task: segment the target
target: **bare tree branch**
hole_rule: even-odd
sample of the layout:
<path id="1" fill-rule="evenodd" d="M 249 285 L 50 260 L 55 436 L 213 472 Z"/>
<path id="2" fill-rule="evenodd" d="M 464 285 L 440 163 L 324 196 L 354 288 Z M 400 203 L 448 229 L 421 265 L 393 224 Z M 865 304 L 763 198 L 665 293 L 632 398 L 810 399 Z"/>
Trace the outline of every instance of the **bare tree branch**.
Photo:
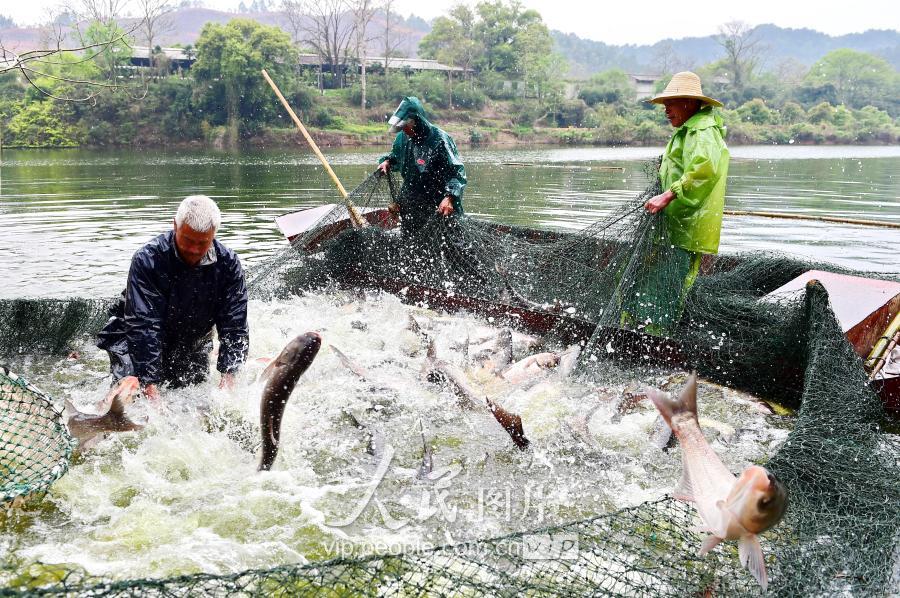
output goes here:
<path id="1" fill-rule="evenodd" d="M 343 85 L 343 69 L 347 63 L 355 29 L 352 17 L 345 9 L 344 0 L 284 0 L 282 6 L 297 40 L 308 45 L 319 55 L 320 61 L 331 65 L 339 86 Z"/>
<path id="2" fill-rule="evenodd" d="M 136 0 L 138 15 L 141 19 L 140 29 L 148 47 L 148 58 L 150 66 L 154 66 L 153 52 L 155 47 L 153 42 L 161 36 L 174 30 L 174 22 L 171 14 L 175 8 L 171 0 Z"/>
<path id="3" fill-rule="evenodd" d="M 366 35 L 377 8 L 374 0 L 344 0 L 353 18 L 354 36 L 354 47 L 357 59 L 360 65 L 361 100 L 360 104 L 361 110 L 365 112 L 366 104 L 366 56 L 368 43 L 373 40 Z"/>
<path id="4" fill-rule="evenodd" d="M 134 86 L 121 84 L 110 78 L 104 80 L 84 79 L 59 75 L 35 67 L 42 64 L 51 67 L 70 67 L 90 62 L 117 44 L 127 44 L 127 38 L 140 26 L 141 22 L 137 23 L 127 31 L 117 30 L 115 36 L 108 39 L 72 47 L 64 47 L 65 32 L 62 23 L 55 19 L 51 22 L 50 35 L 54 39 L 55 47 L 33 50 L 17 53 L 0 43 L 0 74 L 17 70 L 29 85 L 45 96 L 62 101 L 86 102 L 93 99 L 104 90 L 115 89 L 135 90 Z M 37 77 L 87 87 L 95 90 L 80 96 L 65 96 L 54 93 L 38 82 Z M 146 95 L 146 88 L 141 88 L 141 95 L 131 94 L 136 98 Z M 63 60 L 64 56 L 78 56 L 77 60 Z"/>
<path id="5" fill-rule="evenodd" d="M 395 0 L 383 0 L 381 8 L 385 16 L 385 21 L 383 31 L 381 37 L 384 59 L 384 65 L 385 77 L 388 73 L 390 59 L 395 56 L 402 44 L 402 40 L 395 36 L 396 19 L 397 15 L 393 8 Z"/>
<path id="6" fill-rule="evenodd" d="M 745 86 L 750 80 L 759 63 L 760 56 L 764 48 L 754 29 L 744 22 L 738 21 L 731 21 L 720 26 L 717 41 L 725 51 L 725 65 L 731 77 L 731 82 L 735 90 L 739 93 L 743 92 Z"/>

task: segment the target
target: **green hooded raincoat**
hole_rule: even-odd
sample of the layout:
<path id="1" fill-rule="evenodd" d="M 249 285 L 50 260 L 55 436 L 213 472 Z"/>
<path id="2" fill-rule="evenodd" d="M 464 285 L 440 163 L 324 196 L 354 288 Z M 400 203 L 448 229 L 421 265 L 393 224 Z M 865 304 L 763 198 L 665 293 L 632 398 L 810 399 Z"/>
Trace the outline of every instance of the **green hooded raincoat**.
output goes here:
<path id="1" fill-rule="evenodd" d="M 712 107 L 706 106 L 691 117 L 675 131 L 666 148 L 659 171 L 662 190 L 672 190 L 676 196 L 664 210 L 672 241 L 678 247 L 690 252 L 709 253 L 714 254 L 718 251 L 728 168 L 730 156 L 724 141 L 725 131 L 721 117 L 712 111 Z"/>
<path id="2" fill-rule="evenodd" d="M 423 106 L 416 97 L 405 97 L 394 114 L 401 121 L 413 116 L 416 120 L 417 136 L 413 138 L 400 131 L 396 136 L 390 153 L 380 157 L 379 162 L 389 160 L 393 169 L 398 167 L 403 180 L 398 201 L 405 224 L 418 228 L 433 214 L 444 197 L 451 197 L 456 215 L 463 215 L 462 198 L 467 181 L 464 166 L 459 156 L 456 145 L 448 134 L 427 120 Z"/>

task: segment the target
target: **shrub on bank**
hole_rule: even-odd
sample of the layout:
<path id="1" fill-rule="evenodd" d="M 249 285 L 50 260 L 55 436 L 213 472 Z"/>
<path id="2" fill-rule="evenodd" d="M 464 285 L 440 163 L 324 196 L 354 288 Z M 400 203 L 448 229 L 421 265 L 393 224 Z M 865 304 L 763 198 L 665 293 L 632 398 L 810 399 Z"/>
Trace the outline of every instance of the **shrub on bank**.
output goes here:
<path id="1" fill-rule="evenodd" d="M 4 145 L 10 146 L 33 147 L 75 147 L 82 144 L 85 140 L 84 132 L 71 122 L 71 106 L 66 104 L 49 100 L 33 102 L 23 106 L 12 116 L 7 125 L 3 141 Z"/>

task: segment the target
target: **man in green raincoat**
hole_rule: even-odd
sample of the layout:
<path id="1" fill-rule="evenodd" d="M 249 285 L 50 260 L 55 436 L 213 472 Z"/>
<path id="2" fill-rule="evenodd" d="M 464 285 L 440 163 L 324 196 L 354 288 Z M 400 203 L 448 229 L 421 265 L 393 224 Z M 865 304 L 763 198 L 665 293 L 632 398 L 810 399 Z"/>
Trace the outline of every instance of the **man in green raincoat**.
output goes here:
<path id="1" fill-rule="evenodd" d="M 643 298 L 640 304 L 653 306 L 654 315 L 648 317 L 637 308 L 632 314 L 626 309 L 622 319 L 624 324 L 645 325 L 648 332 L 661 333 L 671 329 L 680 318 L 685 297 L 699 273 L 702 255 L 718 253 L 727 176 L 730 156 L 724 140 L 725 130 L 721 117 L 712 110 L 722 103 L 703 94 L 699 77 L 690 71 L 675 74 L 662 93 L 648 101 L 664 105 L 667 119 L 676 130 L 665 149 L 659 172 L 662 193 L 646 201 L 645 209 L 653 214 L 663 211 L 669 240 L 674 249 L 659 263 L 665 262 L 666 276 L 660 275 L 659 269 L 646 277 L 652 282 L 637 285 Z"/>
<path id="2" fill-rule="evenodd" d="M 391 168 L 399 167 L 403 181 L 396 207 L 399 211 L 404 232 L 414 232 L 420 230 L 431 216 L 438 213 L 445 217 L 463 215 L 462 196 L 467 181 L 464 167 L 455 144 L 448 134 L 427 120 L 423 106 L 416 97 L 409 96 L 404 98 L 389 121 L 389 133 L 397 133 L 390 153 L 380 158 L 380 168 L 386 175 Z"/>

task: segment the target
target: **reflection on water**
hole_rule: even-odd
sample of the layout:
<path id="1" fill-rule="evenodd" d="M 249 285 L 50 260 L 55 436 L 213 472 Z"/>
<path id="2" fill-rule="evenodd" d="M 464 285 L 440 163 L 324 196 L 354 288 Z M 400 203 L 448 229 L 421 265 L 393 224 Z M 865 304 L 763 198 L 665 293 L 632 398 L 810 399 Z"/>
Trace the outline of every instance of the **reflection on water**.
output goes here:
<path id="1" fill-rule="evenodd" d="M 0 296 L 111 295 L 121 290 L 132 252 L 170 225 L 178 202 L 187 194 L 204 193 L 214 197 L 223 210 L 221 238 L 251 266 L 285 244 L 272 221 L 277 214 L 338 199 L 337 193 L 313 156 L 305 149 L 233 154 L 209 152 L 111 152 L 50 150 L 4 152 L 0 201 L 0 264 L 5 274 Z M 464 150 L 470 182 L 466 194 L 466 212 L 483 218 L 559 230 L 577 230 L 589 225 L 646 186 L 642 163 L 658 154 L 658 148 L 542 148 Z M 900 222 L 900 147 L 810 147 L 733 147 L 727 201 L 727 209 L 776 211 Z M 779 250 L 862 269 L 896 271 L 896 230 L 798 221 L 727 216 L 723 232 L 723 250 Z M 350 188 L 374 169 L 379 151 L 328 152 L 339 178 Z"/>

